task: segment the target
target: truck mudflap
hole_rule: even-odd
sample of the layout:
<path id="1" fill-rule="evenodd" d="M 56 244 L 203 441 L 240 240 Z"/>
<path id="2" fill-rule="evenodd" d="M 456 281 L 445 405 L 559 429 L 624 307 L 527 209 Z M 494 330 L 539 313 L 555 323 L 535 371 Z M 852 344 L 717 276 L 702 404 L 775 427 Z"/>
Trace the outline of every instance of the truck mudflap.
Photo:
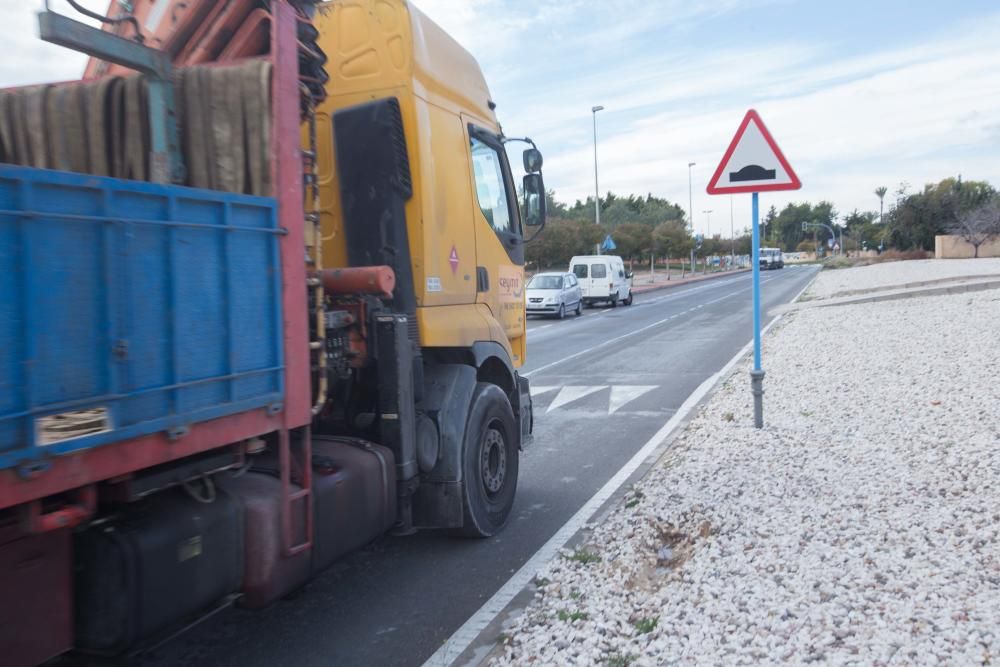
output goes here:
<path id="1" fill-rule="evenodd" d="M 515 415 L 519 420 L 520 426 L 520 449 L 523 450 L 526 446 L 532 442 L 533 424 L 533 406 L 528 378 L 522 376 L 516 373 L 515 376 L 517 384 L 516 389 L 516 404 L 514 405 Z"/>
<path id="2" fill-rule="evenodd" d="M 430 364 L 425 369 L 423 398 L 417 406 L 418 411 L 433 420 L 440 434 L 440 447 L 436 465 L 428 472 L 424 473 L 413 497 L 413 526 L 423 528 L 460 528 L 463 524 L 462 490 L 463 476 L 462 458 L 463 442 L 471 399 L 477 383 L 476 368 L 463 364 Z"/>

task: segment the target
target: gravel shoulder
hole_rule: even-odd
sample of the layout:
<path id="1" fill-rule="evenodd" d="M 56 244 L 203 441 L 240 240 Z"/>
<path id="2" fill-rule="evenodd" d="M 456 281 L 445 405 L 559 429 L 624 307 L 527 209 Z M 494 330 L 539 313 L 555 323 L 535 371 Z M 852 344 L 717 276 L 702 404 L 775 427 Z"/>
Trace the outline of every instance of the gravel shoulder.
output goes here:
<path id="1" fill-rule="evenodd" d="M 807 310 L 790 314 L 764 339 L 766 429 L 753 429 L 748 359 L 717 391 L 660 462 L 578 546 L 550 562 L 538 576 L 535 600 L 505 629 L 504 652 L 492 664 L 627 665 L 770 663 L 873 664 L 991 664 L 1000 661 L 1000 364 L 996 323 L 1000 321 L 1000 289 L 976 293 Z M 858 289 L 858 282 L 844 284 L 836 274 L 900 266 L 896 264 L 823 272 L 816 287 L 829 290 L 834 275 L 839 289 Z M 911 266 L 894 275 L 871 274 L 863 280 L 908 282 Z"/>
<path id="2" fill-rule="evenodd" d="M 925 281 L 934 281 L 967 277 L 1000 276 L 1000 258 L 981 258 L 979 259 L 937 259 L 888 262 L 844 269 L 830 270 L 823 271 L 807 292 L 805 298 L 827 298 L 843 292 L 862 290 L 888 289 Z"/>

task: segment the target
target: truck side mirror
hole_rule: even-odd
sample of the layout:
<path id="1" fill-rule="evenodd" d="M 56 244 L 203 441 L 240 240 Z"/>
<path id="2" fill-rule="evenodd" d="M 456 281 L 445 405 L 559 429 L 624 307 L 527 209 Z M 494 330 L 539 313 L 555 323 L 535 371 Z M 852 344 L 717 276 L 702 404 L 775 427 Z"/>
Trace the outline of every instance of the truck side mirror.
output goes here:
<path id="1" fill-rule="evenodd" d="M 535 173 L 528 173 L 523 178 L 523 209 L 525 226 L 538 227 L 544 224 L 546 216 L 546 200 L 543 180 L 541 174 Z"/>
<path id="2" fill-rule="evenodd" d="M 525 172 L 529 174 L 533 174 L 540 173 L 542 168 L 543 160 L 541 152 L 535 148 L 528 148 L 523 153 L 523 164 Z"/>

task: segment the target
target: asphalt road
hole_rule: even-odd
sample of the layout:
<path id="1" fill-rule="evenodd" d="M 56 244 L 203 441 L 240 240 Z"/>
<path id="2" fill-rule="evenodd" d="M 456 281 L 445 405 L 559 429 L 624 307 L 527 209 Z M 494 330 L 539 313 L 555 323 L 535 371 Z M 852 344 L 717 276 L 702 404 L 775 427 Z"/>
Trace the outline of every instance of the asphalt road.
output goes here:
<path id="1" fill-rule="evenodd" d="M 584 316 L 562 320 L 530 320 L 528 363 L 522 371 L 531 378 L 536 409 L 534 442 L 522 455 L 518 493 L 510 524 L 499 536 L 488 540 L 463 540 L 430 533 L 403 538 L 386 537 L 342 561 L 312 583 L 299 595 L 262 611 L 227 610 L 142 659 L 144 664 L 280 665 L 420 665 L 540 547 L 671 417 L 690 393 L 725 364 L 752 337 L 749 273 L 636 296 L 633 306 L 586 310 Z M 764 312 L 791 300 L 815 274 L 815 267 L 792 267 L 762 274 Z"/>

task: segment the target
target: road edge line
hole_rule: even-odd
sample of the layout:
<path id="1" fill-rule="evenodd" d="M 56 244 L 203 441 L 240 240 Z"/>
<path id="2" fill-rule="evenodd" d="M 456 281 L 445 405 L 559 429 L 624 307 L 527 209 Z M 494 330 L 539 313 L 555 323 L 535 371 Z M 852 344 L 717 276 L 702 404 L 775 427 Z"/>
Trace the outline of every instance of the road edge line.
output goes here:
<path id="1" fill-rule="evenodd" d="M 700 403 L 752 350 L 753 342 L 752 338 L 718 371 L 704 380 L 685 400 L 675 413 L 607 483 L 603 486 L 565 523 L 457 630 L 423 663 L 423 667 L 447 667 L 467 650 L 488 626 L 531 581 L 542 566 L 554 557 L 590 520 L 624 483 L 647 461 L 678 427 L 684 425 L 686 418 Z M 783 312 L 770 321 L 761 331 L 762 337 L 785 316 Z M 795 303 L 818 276 L 818 272 L 789 303 Z"/>

